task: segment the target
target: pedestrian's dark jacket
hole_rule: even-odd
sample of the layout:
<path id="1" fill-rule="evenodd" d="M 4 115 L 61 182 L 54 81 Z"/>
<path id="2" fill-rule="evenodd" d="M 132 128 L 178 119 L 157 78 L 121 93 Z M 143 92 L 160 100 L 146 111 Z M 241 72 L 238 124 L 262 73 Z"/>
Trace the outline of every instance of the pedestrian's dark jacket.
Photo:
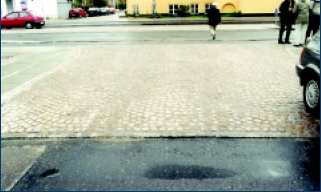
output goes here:
<path id="1" fill-rule="evenodd" d="M 220 12 L 215 6 L 211 6 L 210 10 L 209 8 L 207 12 L 208 16 L 208 21 L 209 25 L 213 26 L 217 26 L 220 22 L 221 24 L 221 16 Z"/>
<path id="2" fill-rule="evenodd" d="M 295 4 L 294 0 L 284 0 L 281 4 L 279 8 L 280 16 L 279 14 L 281 21 L 282 22 L 289 23 L 293 24 L 296 16 L 295 15 L 293 12 L 293 11 Z"/>

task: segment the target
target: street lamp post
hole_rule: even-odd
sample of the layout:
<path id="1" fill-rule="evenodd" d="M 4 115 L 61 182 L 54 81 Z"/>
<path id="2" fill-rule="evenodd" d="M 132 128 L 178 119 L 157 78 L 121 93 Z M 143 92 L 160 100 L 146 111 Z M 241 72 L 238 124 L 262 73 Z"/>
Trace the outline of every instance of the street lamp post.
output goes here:
<path id="1" fill-rule="evenodd" d="M 46 0 L 42 0 L 41 3 L 42 10 L 42 14 L 44 18 L 45 22 L 47 17 L 45 10 L 44 5 L 45 7 L 45 5 L 44 1 Z"/>

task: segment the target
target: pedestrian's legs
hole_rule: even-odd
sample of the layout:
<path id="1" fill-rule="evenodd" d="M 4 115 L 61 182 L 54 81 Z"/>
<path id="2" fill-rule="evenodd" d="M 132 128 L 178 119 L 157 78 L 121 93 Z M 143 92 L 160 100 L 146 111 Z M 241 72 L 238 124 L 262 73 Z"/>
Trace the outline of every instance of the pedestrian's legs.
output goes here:
<path id="1" fill-rule="evenodd" d="M 214 41 L 215 37 L 216 39 L 216 26 L 210 26 L 210 32 Z"/>
<path id="2" fill-rule="evenodd" d="M 312 35 L 315 35 L 319 30 L 320 29 L 319 26 L 316 26 L 316 27 L 312 29 Z"/>
<path id="3" fill-rule="evenodd" d="M 283 34 L 285 30 L 285 23 L 281 20 L 280 19 L 280 24 L 279 37 L 278 41 L 279 43 L 283 43 Z"/>
<path id="4" fill-rule="evenodd" d="M 310 20 L 306 33 L 305 40 L 305 43 L 309 37 L 310 38 L 312 30 L 313 30 L 312 27 L 312 21 Z"/>
<path id="5" fill-rule="evenodd" d="M 308 24 L 302 24 L 301 27 L 300 41 L 300 45 L 304 45 L 306 41 L 305 42 L 306 38 L 305 40 L 306 35 L 307 27 L 308 29 Z"/>
<path id="6" fill-rule="evenodd" d="M 312 30 L 314 29 L 312 29 L 313 27 L 313 16 L 310 10 L 309 17 L 309 22 L 308 27 L 306 32 L 305 41 L 306 43 L 307 41 L 307 39 L 310 38 Z"/>
<path id="7" fill-rule="evenodd" d="M 319 31 L 320 27 L 320 16 L 318 15 L 314 15 L 313 17 L 312 28 L 311 26 L 313 34 L 314 35 Z"/>
<path id="8" fill-rule="evenodd" d="M 214 31 L 213 40 L 217 39 L 216 38 L 216 26 L 213 26 L 213 33 Z"/>
<path id="9" fill-rule="evenodd" d="M 287 23 L 289 24 L 286 24 L 286 34 L 285 43 L 290 43 L 290 37 L 292 28 L 292 24 L 291 23 Z"/>

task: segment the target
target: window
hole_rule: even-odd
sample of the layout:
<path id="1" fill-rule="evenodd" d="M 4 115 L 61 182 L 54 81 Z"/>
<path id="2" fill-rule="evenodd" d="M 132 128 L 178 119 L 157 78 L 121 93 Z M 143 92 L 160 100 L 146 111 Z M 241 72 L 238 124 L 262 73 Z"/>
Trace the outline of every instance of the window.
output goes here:
<path id="1" fill-rule="evenodd" d="M 170 4 L 169 7 L 169 14 L 171 14 L 175 15 L 176 14 L 178 9 L 178 5 L 176 4 Z"/>
<path id="2" fill-rule="evenodd" d="M 26 12 L 20 12 L 20 17 L 27 17 L 29 14 Z"/>
<path id="3" fill-rule="evenodd" d="M 191 10 L 192 14 L 198 14 L 198 4 L 191 4 Z"/>
<path id="4" fill-rule="evenodd" d="M 139 5 L 138 4 L 134 4 L 133 7 L 133 12 L 135 16 L 138 16 L 139 14 Z"/>
<path id="5" fill-rule="evenodd" d="M 206 4 L 205 5 L 205 9 L 206 11 L 210 9 L 211 5 L 212 4 L 208 3 Z"/>
<path id="6" fill-rule="evenodd" d="M 18 18 L 18 13 L 14 12 L 15 13 L 11 13 L 7 15 L 8 20 L 9 19 L 13 19 Z"/>

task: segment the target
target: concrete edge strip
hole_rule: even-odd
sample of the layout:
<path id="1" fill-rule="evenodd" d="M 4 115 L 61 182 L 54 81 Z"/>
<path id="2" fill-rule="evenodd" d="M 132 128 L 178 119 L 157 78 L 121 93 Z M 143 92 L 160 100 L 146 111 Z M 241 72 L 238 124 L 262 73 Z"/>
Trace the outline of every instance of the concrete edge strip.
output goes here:
<path id="1" fill-rule="evenodd" d="M 2 139 L 8 140 L 12 139 L 27 138 L 84 138 L 171 138 L 182 137 L 180 138 L 187 137 L 209 137 L 218 138 L 222 137 L 227 138 L 298 138 L 296 137 L 305 138 L 318 138 L 319 136 L 308 134 L 309 135 L 292 134 L 288 132 L 261 133 L 257 132 L 253 132 L 235 131 L 231 132 L 225 131 L 218 132 L 214 131 L 207 131 L 197 132 L 193 131 L 185 132 L 173 132 L 175 131 L 167 132 L 150 132 L 146 133 L 141 131 L 133 133 L 123 132 L 109 132 L 111 131 L 103 132 L 91 133 L 90 129 L 83 132 L 71 132 L 65 133 L 67 132 L 61 133 L 54 132 L 40 133 L 42 132 L 24 134 L 26 133 L 2 133 Z"/>

